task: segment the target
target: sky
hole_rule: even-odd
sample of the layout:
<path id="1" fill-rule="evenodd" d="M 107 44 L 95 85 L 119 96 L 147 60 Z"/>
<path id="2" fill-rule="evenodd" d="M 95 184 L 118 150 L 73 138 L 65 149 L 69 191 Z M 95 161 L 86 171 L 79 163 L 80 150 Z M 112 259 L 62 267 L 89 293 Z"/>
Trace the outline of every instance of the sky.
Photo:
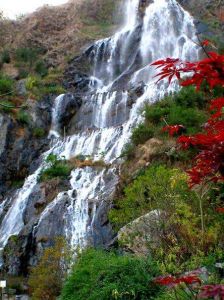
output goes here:
<path id="1" fill-rule="evenodd" d="M 34 11 L 41 6 L 46 4 L 53 5 L 59 5 L 68 2 L 68 0 L 0 0 L 0 12 L 1 10 L 3 11 L 5 16 L 13 19 L 22 14 L 29 13 Z"/>

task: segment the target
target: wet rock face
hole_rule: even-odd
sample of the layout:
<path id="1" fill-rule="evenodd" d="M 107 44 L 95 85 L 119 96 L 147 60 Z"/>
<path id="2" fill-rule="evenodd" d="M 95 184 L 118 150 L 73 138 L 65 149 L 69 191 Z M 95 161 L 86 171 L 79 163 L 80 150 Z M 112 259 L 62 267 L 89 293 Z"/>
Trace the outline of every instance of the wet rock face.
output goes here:
<path id="1" fill-rule="evenodd" d="M 74 57 L 69 63 L 67 68 L 64 73 L 64 79 L 65 77 L 64 83 L 63 83 L 66 90 L 74 91 L 80 93 L 82 93 L 88 91 L 90 80 L 89 76 L 91 73 L 91 68 L 89 62 L 88 55 L 90 51 L 91 47 L 88 49 L 78 57 Z"/>
<path id="2" fill-rule="evenodd" d="M 30 196 L 28 200 L 26 208 L 24 212 L 23 218 L 24 220 L 24 224 L 33 223 L 37 220 L 48 204 L 50 204 L 56 197 L 59 193 L 70 189 L 70 185 L 68 180 L 63 180 L 59 178 L 54 178 L 45 182 L 41 183 L 36 186 L 33 192 Z"/>
<path id="3" fill-rule="evenodd" d="M 27 102 L 28 108 L 26 113 L 29 115 L 30 121 L 28 125 L 24 125 L 5 114 L 0 114 L 0 124 L 1 128 L 0 135 L 0 195 L 5 193 L 9 188 L 13 182 L 17 182 L 22 180 L 37 167 L 36 161 L 44 150 L 48 148 L 49 144 L 45 136 L 39 138 L 34 136 L 34 132 L 35 128 L 40 128 L 47 133 L 51 122 L 51 99 L 48 97 L 39 102 L 28 100 Z"/>
<path id="4" fill-rule="evenodd" d="M 46 218 L 41 219 L 41 221 L 38 226 L 34 231 L 34 233 L 37 245 L 44 247 L 50 246 L 52 243 L 53 239 L 59 236 L 65 236 L 64 228 L 66 227 L 64 225 L 66 221 L 65 215 L 67 210 L 67 208 L 70 204 L 71 199 L 68 196 L 67 192 L 64 192 L 63 197 L 62 197 L 60 202 L 57 202 L 54 206 L 54 202 L 52 202 L 52 206 L 49 206 L 48 211 L 49 212 Z"/>
<path id="5" fill-rule="evenodd" d="M 60 127 L 63 132 L 64 127 L 65 128 L 67 128 L 68 124 L 69 124 L 71 119 L 78 111 L 82 103 L 82 97 L 80 96 L 76 96 L 75 94 L 69 93 L 64 95 L 63 101 L 60 108 L 60 115 L 58 121 Z"/>
<path id="6" fill-rule="evenodd" d="M 12 236 L 9 240 L 3 252 L 4 270 L 7 274 L 14 275 L 22 274 L 26 276 L 30 267 L 36 264 L 44 249 L 52 245 L 56 236 L 64 236 L 65 232 L 63 231 L 65 219 L 63 217 L 67 207 L 70 203 L 70 199 L 65 192 L 61 202 L 54 206 L 52 206 L 52 211 L 37 230 L 40 215 L 49 203 L 50 204 L 59 193 L 70 189 L 70 186 L 68 181 L 56 178 L 47 182 L 39 184 L 34 190 L 32 194 L 30 195 L 26 209 L 23 216 L 25 226 L 24 227 L 18 236 Z"/>
<path id="7" fill-rule="evenodd" d="M 13 122 L 11 118 L 6 115 L 4 115 L 0 114 L 0 129 L 1 127 L 0 134 L 0 155 L 2 155 L 5 151 L 7 147 L 8 140 L 10 132 L 10 131 L 13 127 Z"/>
<path id="8" fill-rule="evenodd" d="M 19 274 L 24 275 L 26 276 L 28 272 L 28 266 L 27 262 L 31 259 L 31 257 L 36 260 L 37 259 L 34 255 L 35 251 L 34 242 L 32 236 L 32 227 L 24 229 L 23 232 L 18 236 L 14 236 L 10 237 L 9 241 L 4 249 L 3 254 L 4 267 L 3 271 L 10 275 L 15 276 Z"/>

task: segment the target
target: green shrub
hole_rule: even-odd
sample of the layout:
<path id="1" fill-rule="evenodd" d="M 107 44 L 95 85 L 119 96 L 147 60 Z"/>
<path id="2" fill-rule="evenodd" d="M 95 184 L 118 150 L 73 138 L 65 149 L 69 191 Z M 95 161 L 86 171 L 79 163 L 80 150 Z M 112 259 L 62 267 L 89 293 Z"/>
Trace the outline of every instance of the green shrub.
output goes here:
<path id="1" fill-rule="evenodd" d="M 121 158 L 125 158 L 129 160 L 132 160 L 130 159 L 134 158 L 134 153 L 135 155 L 134 149 L 135 151 L 135 146 L 131 143 L 127 143 L 124 147 L 121 154 Z"/>
<path id="2" fill-rule="evenodd" d="M 182 107 L 187 108 L 193 108 L 197 107 L 201 109 L 205 108 L 207 103 L 207 102 L 205 99 L 205 95 L 201 92 L 196 90 L 194 87 L 190 86 L 189 87 L 185 87 L 181 89 L 178 93 L 174 94 L 173 99 L 176 104 Z"/>
<path id="3" fill-rule="evenodd" d="M 202 124 L 206 121 L 207 116 L 204 111 L 200 110 L 196 107 L 185 107 L 181 105 L 174 102 L 173 98 L 167 98 L 163 100 L 152 105 L 147 105 L 144 111 L 147 125 L 150 126 L 150 124 L 155 127 L 155 133 L 161 134 L 161 130 L 167 123 L 170 125 L 175 125 L 180 124 L 186 127 L 187 134 L 191 134 L 197 132 L 200 128 Z"/>
<path id="4" fill-rule="evenodd" d="M 36 73 L 42 77 L 46 76 L 48 74 L 48 70 L 45 64 L 42 60 L 40 60 L 35 64 L 35 68 L 34 69 Z"/>
<path id="5" fill-rule="evenodd" d="M 28 48 L 24 47 L 25 48 L 18 48 L 15 53 L 15 57 L 17 62 L 27 63 L 30 66 L 28 67 L 32 67 L 33 63 L 37 60 L 38 55 L 38 51 L 37 50 L 32 48 Z"/>
<path id="6" fill-rule="evenodd" d="M 29 73 L 25 68 L 19 67 L 19 79 L 23 79 L 28 77 Z"/>
<path id="7" fill-rule="evenodd" d="M 29 76 L 26 81 L 26 88 L 28 91 L 32 91 L 35 88 L 39 88 L 41 85 L 41 79 L 39 77 L 35 76 Z"/>
<path id="8" fill-rule="evenodd" d="M 43 79 L 37 76 L 30 76 L 27 78 L 26 85 L 26 89 L 34 96 L 38 99 L 39 99 L 45 95 L 51 94 L 56 95 L 64 93 L 65 90 L 64 89 L 61 85 L 56 82 L 49 82 L 44 79 L 46 78 L 43 78 Z"/>
<path id="9" fill-rule="evenodd" d="M 17 114 L 17 119 L 20 123 L 24 125 L 28 125 L 30 122 L 30 117 L 28 113 L 21 109 L 20 109 Z"/>
<path id="10" fill-rule="evenodd" d="M 8 113 L 12 112 L 12 111 L 14 107 L 14 105 L 12 104 L 13 103 L 7 100 L 2 100 L 4 101 L 0 101 L 0 103 L 3 105 L 0 105 L 0 110 L 6 112 L 4 113 Z"/>
<path id="11" fill-rule="evenodd" d="M 2 74 L 0 74 L 0 93 L 3 94 L 9 93 L 13 91 L 14 82 L 13 81 L 11 78 Z"/>
<path id="12" fill-rule="evenodd" d="M 134 145 L 137 145 L 142 144 L 148 140 L 153 137 L 154 132 L 153 131 L 150 127 L 144 124 L 139 124 L 138 127 L 137 127 L 132 131 L 132 135 L 131 139 Z"/>
<path id="13" fill-rule="evenodd" d="M 35 127 L 37 128 L 33 128 L 33 135 L 38 138 L 40 138 L 44 136 L 45 134 L 45 130 L 43 128 Z"/>
<path id="14" fill-rule="evenodd" d="M 8 63 L 6 64 L 10 63 L 11 59 L 9 51 L 5 49 L 1 54 L 1 62 L 4 63 Z"/>
<path id="15" fill-rule="evenodd" d="M 120 299 L 124 300 L 139 299 L 144 300 L 155 299 L 155 297 L 159 292 L 159 288 L 153 283 L 153 279 L 157 274 L 157 270 L 152 261 L 125 255 L 127 256 L 121 256 L 111 252 L 107 252 L 100 250 L 88 249 L 81 254 L 73 268 L 71 273 L 66 282 L 62 291 L 61 300 L 105 300 Z"/>
<path id="16" fill-rule="evenodd" d="M 137 177 L 134 181 L 124 188 L 124 197 L 115 201 L 115 206 L 109 213 L 110 222 L 114 225 L 115 229 L 118 229 L 139 217 L 149 212 L 154 209 L 161 209 L 168 212 L 174 210 L 175 206 L 178 201 L 184 201 L 194 203 L 197 201 L 194 192 L 190 191 L 187 185 L 186 176 L 183 172 L 177 169 L 173 169 L 162 165 L 153 165 L 145 170 L 144 174 Z"/>
<path id="17" fill-rule="evenodd" d="M 69 176 L 71 172 L 71 168 L 68 164 L 66 160 L 60 159 L 55 155 L 54 154 L 50 154 L 47 158 L 46 161 L 50 166 L 47 168 L 42 170 L 39 176 L 39 181 L 41 182 L 49 180 L 56 177 L 61 177 L 59 178 L 65 179 Z"/>

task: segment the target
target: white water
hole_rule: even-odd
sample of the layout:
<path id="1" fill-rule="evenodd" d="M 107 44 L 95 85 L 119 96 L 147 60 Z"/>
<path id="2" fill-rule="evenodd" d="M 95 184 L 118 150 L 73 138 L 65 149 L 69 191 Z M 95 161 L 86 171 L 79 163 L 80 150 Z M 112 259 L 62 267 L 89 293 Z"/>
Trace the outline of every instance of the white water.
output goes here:
<path id="1" fill-rule="evenodd" d="M 94 58 L 93 62 L 95 67 L 93 73 L 94 78 L 99 82 L 101 87 L 96 91 L 97 97 L 93 96 L 83 99 L 83 104 L 80 109 L 80 131 L 62 141 L 58 132 L 58 125 L 57 121 L 60 114 L 60 106 L 63 100 L 63 95 L 59 96 L 54 102 L 51 135 L 58 138 L 52 140 L 53 146 L 48 153 L 53 152 L 68 159 L 79 155 L 90 156 L 97 161 L 103 155 L 106 163 L 118 163 L 124 145 L 128 142 L 132 128 L 136 126 L 141 119 L 140 110 L 145 102 L 152 102 L 164 96 L 167 92 L 177 90 L 178 86 L 174 80 L 168 88 L 166 81 L 156 85 L 154 76 L 156 71 L 148 66 L 151 61 L 167 57 L 179 57 L 183 59 L 196 59 L 198 50 L 194 43 L 195 35 L 193 21 L 189 14 L 183 11 L 175 0 L 156 0 L 147 8 L 139 44 L 138 48 L 132 51 L 133 39 L 136 34 L 138 0 L 127 0 L 125 23 L 122 29 L 111 38 L 107 38 L 96 43 L 92 54 Z M 91 234 L 93 220 L 98 205 L 108 197 L 113 190 L 117 181 L 116 168 L 104 169 L 96 172 L 93 168 L 87 167 L 72 171 L 70 181 L 72 189 L 68 192 L 71 202 L 63 216 L 65 223 L 64 232 L 73 247 L 79 246 L 84 247 L 87 243 L 88 238 Z M 23 215 L 29 197 L 37 183 L 37 177 L 44 164 L 32 175 L 28 177 L 22 189 L 18 190 L 12 205 L 7 213 L 0 226 L 0 247 L 4 247 L 11 235 L 17 235 L 24 226 Z M 145 93 L 135 102 L 131 108 L 128 105 L 128 91 L 110 93 L 103 95 L 113 84 L 135 61 L 137 53 L 141 53 L 142 65 L 136 68 L 130 79 L 132 85 L 137 85 L 139 81 L 144 81 L 146 85 Z M 63 193 L 60 193 L 53 202 L 48 205 L 42 213 L 35 229 L 37 232 L 63 199 Z M 86 119 L 81 113 L 87 108 L 91 108 L 93 113 Z M 109 183 L 104 181 L 106 174 L 110 178 Z M 92 206 L 92 212 L 89 216 L 90 202 Z M 94 89 L 91 84 L 90 90 Z M 74 190 L 77 195 L 74 197 Z"/>

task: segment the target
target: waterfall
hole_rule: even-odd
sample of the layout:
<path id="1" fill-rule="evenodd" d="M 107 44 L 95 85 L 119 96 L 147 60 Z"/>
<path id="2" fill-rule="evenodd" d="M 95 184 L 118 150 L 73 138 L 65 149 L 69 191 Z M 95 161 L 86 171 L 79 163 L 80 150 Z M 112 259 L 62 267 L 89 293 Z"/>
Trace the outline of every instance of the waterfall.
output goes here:
<path id="1" fill-rule="evenodd" d="M 44 209 L 35 227 L 34 235 L 38 236 L 41 231 L 48 231 L 48 225 L 53 216 L 57 213 L 61 204 L 67 196 L 70 202 L 62 213 L 63 225 L 63 232 L 74 249 L 78 246 L 82 247 L 86 246 L 91 235 L 97 210 L 101 204 L 111 196 L 118 182 L 118 170 L 121 152 L 130 137 L 132 129 L 141 121 L 142 117 L 139 112 L 145 102 L 152 102 L 163 97 L 166 93 L 178 90 L 178 84 L 174 79 L 169 88 L 165 81 L 157 85 L 154 77 L 155 71 L 149 67 L 150 62 L 159 59 L 168 57 L 178 57 L 182 59 L 195 60 L 198 56 L 198 46 L 193 42 L 196 41 L 195 30 L 192 17 L 180 7 L 176 0 L 156 0 L 146 8 L 145 14 L 142 24 L 138 17 L 139 0 L 126 0 L 125 21 L 123 27 L 114 36 L 99 41 L 95 43 L 89 56 L 90 63 L 94 66 L 90 81 L 90 90 L 95 89 L 94 95 L 83 97 L 83 103 L 76 116 L 76 133 L 66 137 L 62 140 L 58 131 L 58 118 L 64 94 L 56 98 L 52 112 L 52 126 L 51 130 L 52 142 L 52 147 L 47 153 L 43 154 L 42 164 L 34 174 L 28 177 L 23 186 L 14 196 L 11 207 L 6 214 L 0 226 L 0 247 L 4 247 L 10 236 L 19 234 L 24 226 L 23 215 L 28 199 L 37 183 L 38 174 L 45 165 L 44 158 L 52 152 L 66 159 L 70 159 L 79 155 L 89 156 L 96 161 L 102 158 L 107 166 L 97 170 L 92 166 L 72 170 L 70 182 L 71 189 L 61 193 Z M 131 86 L 136 87 L 142 80 L 145 85 L 145 93 L 131 105 L 128 101 L 129 93 L 127 89 Z M 120 87 L 126 81 L 126 90 Z M 98 83 L 96 89 L 94 82 Z"/>

